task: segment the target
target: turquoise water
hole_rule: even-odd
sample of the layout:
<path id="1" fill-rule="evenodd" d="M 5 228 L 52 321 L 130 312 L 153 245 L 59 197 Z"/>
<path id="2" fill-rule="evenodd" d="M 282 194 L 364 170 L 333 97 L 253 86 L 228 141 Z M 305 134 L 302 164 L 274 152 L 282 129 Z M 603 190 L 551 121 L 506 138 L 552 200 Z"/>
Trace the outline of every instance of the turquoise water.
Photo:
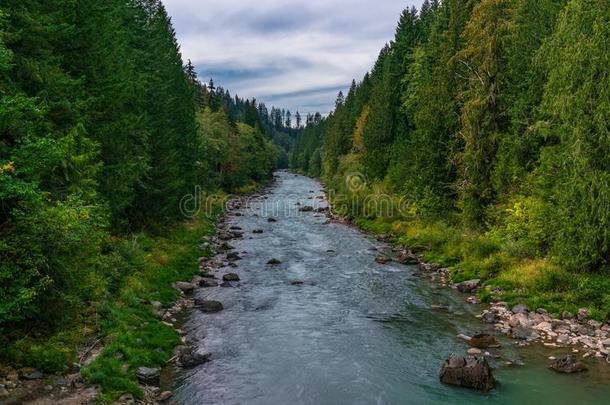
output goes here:
<path id="1" fill-rule="evenodd" d="M 230 242 L 243 257 L 236 268 L 225 268 L 221 272 L 237 272 L 242 280 L 236 288 L 214 288 L 197 291 L 198 296 L 222 301 L 226 310 L 216 314 L 203 314 L 195 310 L 186 322 L 187 337 L 204 352 L 212 352 L 212 361 L 194 369 L 181 371 L 176 375 L 175 399 L 184 404 L 471 404 L 484 403 L 507 404 L 610 404 L 610 367 L 596 360 L 589 361 L 590 371 L 577 375 L 559 375 L 547 369 L 547 356 L 565 354 L 571 350 L 539 347 L 517 348 L 504 338 L 502 348 L 491 352 L 503 358 L 520 359 L 525 365 L 506 368 L 499 359 L 495 373 L 499 387 L 488 395 L 439 384 L 438 373 L 443 361 L 453 352 L 465 353 L 466 345 L 454 337 L 459 333 L 472 334 L 488 327 L 473 317 L 481 308 L 465 303 L 463 295 L 437 286 L 414 275 L 416 268 L 393 263 L 386 265 L 377 264 L 374 257 L 389 247 L 350 227 L 340 224 L 324 224 L 326 217 L 297 211 L 296 202 L 321 204 L 314 197 L 323 194 L 319 182 L 280 171 L 278 180 L 265 199 L 258 197 L 240 210 L 243 216 L 230 216 L 228 224 L 244 228 L 245 238 Z M 432 304 L 447 304 L 450 311 L 431 310 Z M 266 264 L 270 258 L 280 259 L 283 263 L 275 267 Z M 278 222 L 268 223 L 266 216 L 275 216 Z M 251 234 L 253 229 L 264 229 L 263 234 Z M 293 280 L 303 281 L 304 285 L 290 285 Z"/>

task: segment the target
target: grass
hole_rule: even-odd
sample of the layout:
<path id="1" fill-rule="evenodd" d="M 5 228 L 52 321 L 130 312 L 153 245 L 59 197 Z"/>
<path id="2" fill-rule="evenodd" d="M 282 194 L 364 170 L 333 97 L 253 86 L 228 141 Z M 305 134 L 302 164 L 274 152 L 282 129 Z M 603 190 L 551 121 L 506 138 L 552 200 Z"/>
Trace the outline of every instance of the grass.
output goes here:
<path id="1" fill-rule="evenodd" d="M 106 302 L 101 330 L 106 342 L 103 351 L 95 361 L 81 371 L 90 383 L 102 385 L 101 402 L 109 402 L 125 393 L 131 393 L 137 398 L 141 398 L 142 393 L 136 382 L 135 372 L 138 367 L 163 367 L 171 356 L 173 350 L 180 342 L 180 338 L 173 328 L 168 326 L 152 315 L 150 306 L 142 303 L 146 301 L 160 301 L 164 307 L 170 306 L 180 294 L 170 286 L 174 281 L 189 280 L 198 273 L 197 258 L 202 254 L 197 248 L 203 236 L 213 234 L 215 216 L 204 213 L 193 219 L 176 226 L 168 232 L 167 236 L 150 237 L 144 234 L 138 235 L 125 242 L 123 255 L 129 258 L 129 263 L 135 263 L 137 270 L 129 273 L 124 279 L 115 300 Z"/>
<path id="2" fill-rule="evenodd" d="M 198 251 L 203 235 L 213 235 L 216 217 L 222 212 L 222 195 L 213 205 L 211 212 L 201 212 L 195 217 L 170 227 L 162 226 L 124 238 L 114 237 L 111 243 L 111 247 L 104 257 L 113 275 L 98 284 L 105 290 L 98 302 L 92 302 L 76 317 L 67 319 L 62 331 L 51 334 L 34 329 L 0 348 L 0 359 L 14 367 L 33 367 L 47 373 L 63 373 L 68 371 L 68 366 L 78 361 L 77 354 L 78 348 L 86 346 L 97 340 L 103 342 L 103 351 L 93 362 L 81 370 L 82 375 L 91 383 L 100 385 L 102 389 L 100 402 L 108 404 L 124 393 L 130 393 L 141 399 L 142 393 L 136 382 L 135 372 L 139 366 L 160 367 L 166 364 L 174 349 L 180 342 L 180 338 L 174 329 L 153 316 L 150 305 L 143 303 L 149 301 L 160 301 L 164 307 L 168 307 L 179 297 L 179 293 L 171 286 L 174 281 L 189 281 L 198 271 L 197 259 L 200 255 L 210 256 L 211 251 L 204 252 Z"/>

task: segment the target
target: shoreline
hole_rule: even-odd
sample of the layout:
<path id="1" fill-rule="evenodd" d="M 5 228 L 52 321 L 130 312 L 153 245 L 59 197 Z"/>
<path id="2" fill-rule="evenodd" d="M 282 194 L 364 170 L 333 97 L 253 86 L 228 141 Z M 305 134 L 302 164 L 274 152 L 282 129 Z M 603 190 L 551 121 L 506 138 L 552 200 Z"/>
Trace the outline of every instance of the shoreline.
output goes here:
<path id="1" fill-rule="evenodd" d="M 351 219 L 334 211 L 332 202 L 328 197 L 328 187 L 321 179 L 315 179 L 322 184 L 330 209 L 328 213 L 330 220 L 350 226 L 389 245 L 395 257 L 387 258 L 405 265 L 414 265 L 418 267 L 417 277 L 428 278 L 430 282 L 439 284 L 443 287 L 452 289 L 465 296 L 465 301 L 471 304 L 481 304 L 487 307 L 483 312 L 475 316 L 484 324 L 493 327 L 494 331 L 510 338 L 513 344 L 520 347 L 536 344 L 549 350 L 548 360 L 553 361 L 558 359 L 550 349 L 571 349 L 572 355 L 587 359 L 593 358 L 610 364 L 610 324 L 591 319 L 588 309 L 581 308 L 576 316 L 564 311 L 563 318 L 553 318 L 545 308 L 529 308 L 524 304 L 518 304 L 510 308 L 506 302 L 498 300 L 483 304 L 476 294 L 482 286 L 481 280 L 475 279 L 454 283 L 451 279 L 449 269 L 438 264 L 426 262 L 423 258 L 421 252 L 415 253 L 403 244 L 394 244 L 391 236 L 362 228 Z M 455 338 L 468 341 L 469 336 L 459 335 Z"/>

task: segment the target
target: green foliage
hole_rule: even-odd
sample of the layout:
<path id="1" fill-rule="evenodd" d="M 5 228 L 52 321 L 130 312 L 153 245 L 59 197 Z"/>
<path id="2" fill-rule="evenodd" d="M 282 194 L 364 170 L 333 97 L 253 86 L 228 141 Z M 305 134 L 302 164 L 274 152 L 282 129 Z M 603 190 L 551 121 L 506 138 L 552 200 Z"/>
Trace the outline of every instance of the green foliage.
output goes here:
<path id="1" fill-rule="evenodd" d="M 63 371 L 84 334 L 58 333 L 85 324 L 88 333 L 98 332 L 99 322 L 109 323 L 104 333 L 129 320 L 151 318 L 131 307 L 139 294 L 153 297 L 167 303 L 176 296 L 169 283 L 192 273 L 195 261 L 193 251 L 173 260 L 170 270 L 150 267 L 144 240 L 129 241 L 132 233 L 158 226 L 162 229 L 181 218 L 180 199 L 199 190 L 238 189 L 267 181 L 278 162 L 278 150 L 272 143 L 267 111 L 253 101 L 231 97 L 227 91 L 200 84 L 190 62 L 184 66 L 170 18 L 159 0 L 134 1 L 5 0 L 0 7 L 0 273 L 0 358 L 49 371 Z M 143 357 L 157 345 L 167 351 L 176 339 L 166 333 L 141 353 Z M 196 244 L 191 233 L 188 239 L 173 242 L 172 248 L 181 253 L 179 243 Z M 296 132 L 284 127 L 280 128 L 289 134 L 284 147 L 288 149 Z M 124 310 L 104 302 L 115 299 L 118 293 Z"/>

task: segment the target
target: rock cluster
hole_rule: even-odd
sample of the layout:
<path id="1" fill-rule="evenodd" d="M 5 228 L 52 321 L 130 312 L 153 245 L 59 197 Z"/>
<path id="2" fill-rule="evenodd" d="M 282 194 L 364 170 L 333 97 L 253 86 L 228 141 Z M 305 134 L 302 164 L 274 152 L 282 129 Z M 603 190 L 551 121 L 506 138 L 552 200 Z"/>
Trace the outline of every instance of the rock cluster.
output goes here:
<path id="1" fill-rule="evenodd" d="M 481 315 L 481 319 L 493 321 L 495 329 L 510 336 L 521 344 L 537 341 L 548 347 L 558 347 L 579 346 L 583 347 L 582 354 L 583 358 L 591 356 L 607 359 L 610 363 L 610 325 L 588 319 L 585 315 L 585 310 L 579 311 L 581 316 L 576 318 L 570 317 L 563 317 L 566 319 L 556 319 L 550 316 L 545 310 L 541 309 L 531 312 L 525 305 L 518 305 L 509 310 L 504 302 L 498 302 L 492 304 L 488 310 L 484 310 Z M 575 349 L 578 354 L 582 350 Z"/>

